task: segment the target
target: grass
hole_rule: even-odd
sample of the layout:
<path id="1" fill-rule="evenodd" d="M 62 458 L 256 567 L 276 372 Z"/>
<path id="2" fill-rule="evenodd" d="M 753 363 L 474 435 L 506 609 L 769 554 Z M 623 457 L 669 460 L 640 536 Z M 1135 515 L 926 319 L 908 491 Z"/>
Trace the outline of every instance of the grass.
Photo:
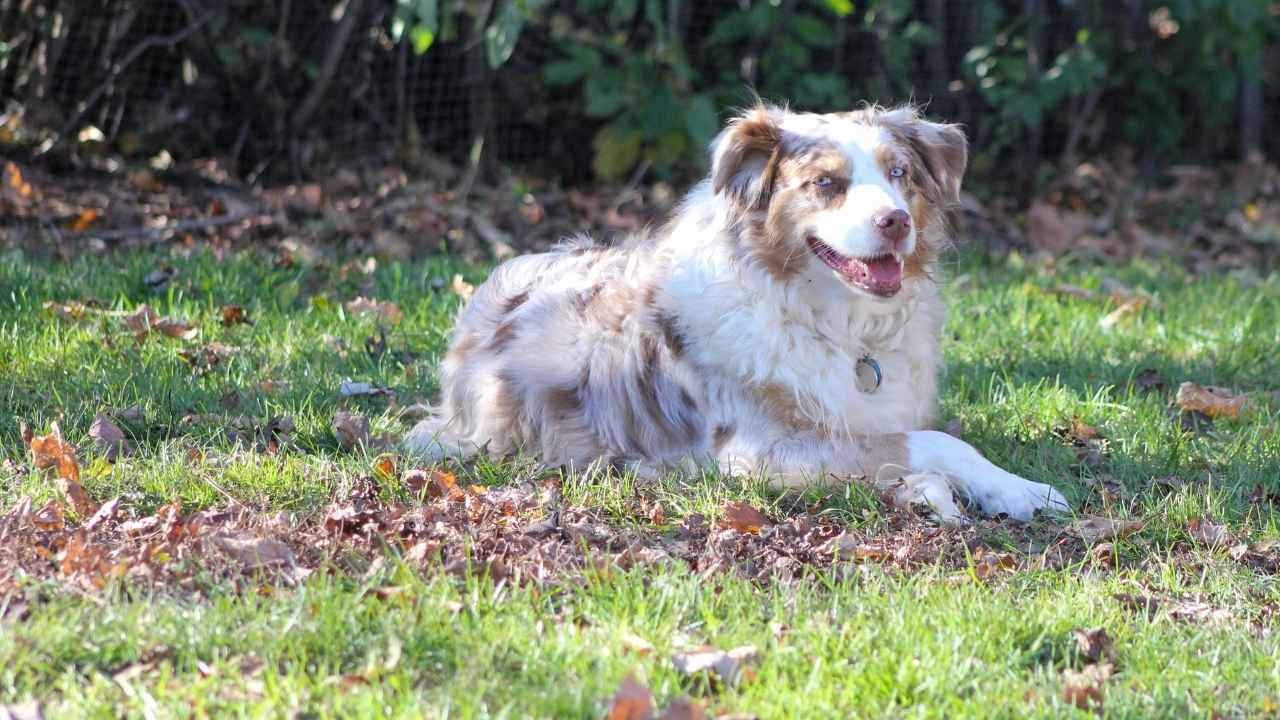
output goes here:
<path id="1" fill-rule="evenodd" d="M 951 302 L 940 420 L 961 420 L 966 438 L 1012 472 L 1056 484 L 1082 512 L 1146 519 L 1142 531 L 1115 542 L 1115 562 L 1082 561 L 1057 570 L 1022 567 L 988 581 L 939 565 L 910 575 L 849 563 L 799 583 L 760 585 L 727 574 L 703 579 L 680 564 L 592 573 L 581 584 L 551 591 L 416 571 L 393 561 L 368 576 L 318 572 L 297 588 L 217 586 L 199 595 L 113 586 L 98 597 L 61 590 L 50 577 L 11 578 L 0 605 L 0 704 L 36 699 L 49 717 L 284 716 L 601 717 L 622 677 L 631 673 L 652 689 L 660 705 L 688 693 L 713 710 L 769 717 L 1087 717 L 1063 701 L 1063 672 L 1083 665 L 1070 631 L 1102 626 L 1115 641 L 1115 674 L 1105 687 L 1105 715 L 1116 717 L 1254 717 L 1275 714 L 1280 697 L 1280 640 L 1271 630 L 1280 592 L 1274 576 L 1189 541 L 1187 520 L 1210 517 L 1250 543 L 1280 537 L 1275 508 L 1249 499 L 1255 485 L 1280 493 L 1280 402 L 1265 394 L 1280 387 L 1280 277 L 1195 277 L 1163 262 L 1115 268 L 1067 258 L 1051 267 L 965 255 L 948 267 Z M 54 420 L 84 449 L 94 414 L 139 405 L 142 415 L 122 425 L 139 452 L 114 466 L 86 452 L 83 483 L 98 501 L 119 495 L 143 511 L 179 500 L 187 510 L 239 501 L 268 512 L 317 513 L 372 467 L 372 455 L 341 451 L 328 426 L 340 406 L 368 414 L 375 434 L 406 429 L 383 397 L 340 397 L 338 386 L 346 378 L 395 389 L 402 404 L 432 397 L 433 368 L 459 300 L 448 288 L 454 271 L 478 283 L 484 271 L 443 261 L 380 265 L 371 274 L 303 264 L 283 267 L 258 254 L 128 255 L 48 265 L 10 251 L 0 262 L 0 512 L 29 495 L 38 505 L 59 496 L 55 486 L 28 465 L 16 418 L 43 433 Z M 652 491 L 675 520 L 696 512 L 714 516 L 732 499 L 784 514 L 788 505 L 759 481 L 711 477 L 668 479 Z M 130 311 L 140 303 L 199 323 L 200 341 L 158 339 L 139 345 L 112 320 L 64 321 L 42 310 L 42 303 L 89 299 Z M 1186 431 L 1170 408 L 1174 389 L 1184 379 L 1258 394 L 1255 412 Z M 671 654 L 704 643 L 726 648 L 752 643 L 761 650 L 751 680 L 725 688 L 677 673 Z M 1157 303 L 1106 331 L 1098 323 L 1113 306 L 1052 293 L 1061 282 L 1097 289 L 1107 279 L 1151 292 Z M 621 524 L 637 523 L 627 504 L 637 491 L 630 479 L 570 477 L 562 492 Z M 274 415 L 292 417 L 297 452 L 268 457 L 229 437 L 227 427 L 261 424 Z M 1167 611 L 1135 612 L 1113 596 L 1142 593 L 1201 601 L 1231 614 L 1217 623 L 1180 621 Z M 888 526 L 887 511 L 873 495 L 857 487 L 824 502 L 841 523 L 872 532 Z M 388 330 L 382 354 L 364 350 L 379 334 L 374 322 L 349 316 L 342 305 L 360 294 L 398 303 L 405 319 Z M 1055 430 L 1076 418 L 1098 428 L 1111 445 L 1101 464 L 1083 466 Z M 177 352 L 213 340 L 239 349 L 230 360 L 199 376 Z M 483 463 L 467 469 L 465 481 L 499 486 L 512 480 L 520 465 Z M 223 328 L 217 310 L 231 303 L 244 304 L 254 324 Z M 179 271 L 165 289 L 151 290 L 142 278 L 164 263 Z M 1159 371 L 1164 390 L 1139 390 L 1133 380 L 1147 367 Z M 652 654 L 627 650 L 628 632 L 653 642 Z M 1096 489 L 1103 482 L 1119 485 L 1118 499 L 1104 505 Z M 383 584 L 406 588 L 386 601 L 365 592 Z M 1006 550 L 1027 555 L 1021 535 L 1009 533 Z M 1173 475 L 1185 483 L 1172 489 L 1151 479 Z M 21 615 L 2 611 L 19 601 L 30 604 Z"/>

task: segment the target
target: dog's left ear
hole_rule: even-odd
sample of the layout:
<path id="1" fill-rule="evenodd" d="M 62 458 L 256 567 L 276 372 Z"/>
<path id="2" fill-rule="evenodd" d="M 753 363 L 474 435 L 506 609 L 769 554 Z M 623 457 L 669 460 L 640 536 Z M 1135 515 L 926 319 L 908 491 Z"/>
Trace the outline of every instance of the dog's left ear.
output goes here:
<path id="1" fill-rule="evenodd" d="M 959 203 L 961 182 L 967 163 L 967 139 L 958 125 L 931 122 L 916 117 L 909 123 L 908 141 L 918 158 L 920 167 L 914 177 L 922 193 L 935 204 L 943 207 Z"/>

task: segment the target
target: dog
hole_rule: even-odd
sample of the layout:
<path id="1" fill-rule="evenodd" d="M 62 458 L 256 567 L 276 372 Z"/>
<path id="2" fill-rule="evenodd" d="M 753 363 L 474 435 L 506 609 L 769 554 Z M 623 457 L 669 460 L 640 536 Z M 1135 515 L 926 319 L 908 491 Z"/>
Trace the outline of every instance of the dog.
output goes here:
<path id="1" fill-rule="evenodd" d="M 949 245 L 948 210 L 957 205 L 968 154 L 966 138 L 958 126 L 927 121 L 913 106 L 813 115 L 761 103 L 736 115 L 712 142 L 709 176 L 688 193 L 665 226 L 608 247 L 581 236 L 550 251 L 511 259 L 497 268 L 461 311 L 439 373 L 443 397 L 433 413 L 405 436 L 408 451 L 433 458 L 531 453 L 550 466 L 585 468 L 596 462 L 654 472 L 712 465 L 729 474 L 764 473 L 777 485 L 792 487 L 881 474 L 882 469 L 939 475 L 988 514 L 1027 520 L 1039 509 L 1068 510 L 1061 492 L 1002 470 L 957 437 L 930 429 L 937 396 L 944 308 L 935 274 L 939 253 Z"/>

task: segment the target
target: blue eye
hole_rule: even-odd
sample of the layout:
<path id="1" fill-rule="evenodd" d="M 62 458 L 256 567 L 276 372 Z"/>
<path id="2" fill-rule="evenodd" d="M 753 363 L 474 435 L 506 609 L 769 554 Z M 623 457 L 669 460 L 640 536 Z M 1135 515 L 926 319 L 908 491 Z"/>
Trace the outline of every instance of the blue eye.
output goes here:
<path id="1" fill-rule="evenodd" d="M 822 176 L 813 181 L 814 185 L 821 188 L 829 187 L 833 182 L 832 178 L 828 176 Z"/>
<path id="2" fill-rule="evenodd" d="M 890 176 L 894 178 L 900 178 L 905 176 L 906 172 L 905 168 L 901 166 L 893 166 L 890 172 Z"/>

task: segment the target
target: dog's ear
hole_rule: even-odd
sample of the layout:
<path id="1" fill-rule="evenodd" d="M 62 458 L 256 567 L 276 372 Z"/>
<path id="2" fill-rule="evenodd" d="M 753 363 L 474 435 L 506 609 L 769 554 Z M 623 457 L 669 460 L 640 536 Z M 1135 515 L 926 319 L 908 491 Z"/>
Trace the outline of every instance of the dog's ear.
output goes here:
<path id="1" fill-rule="evenodd" d="M 734 118 L 711 144 L 711 182 L 715 193 L 725 195 L 745 209 L 763 209 L 768 206 L 777 170 L 782 134 L 777 115 L 779 111 L 764 105 L 759 105 Z"/>
<path id="2" fill-rule="evenodd" d="M 958 125 L 932 122 L 916 118 L 912 124 L 913 131 L 910 135 L 910 143 L 920 166 L 914 177 L 922 193 L 937 206 L 944 207 L 959 204 L 961 183 L 967 164 L 968 154 L 966 137 Z"/>

